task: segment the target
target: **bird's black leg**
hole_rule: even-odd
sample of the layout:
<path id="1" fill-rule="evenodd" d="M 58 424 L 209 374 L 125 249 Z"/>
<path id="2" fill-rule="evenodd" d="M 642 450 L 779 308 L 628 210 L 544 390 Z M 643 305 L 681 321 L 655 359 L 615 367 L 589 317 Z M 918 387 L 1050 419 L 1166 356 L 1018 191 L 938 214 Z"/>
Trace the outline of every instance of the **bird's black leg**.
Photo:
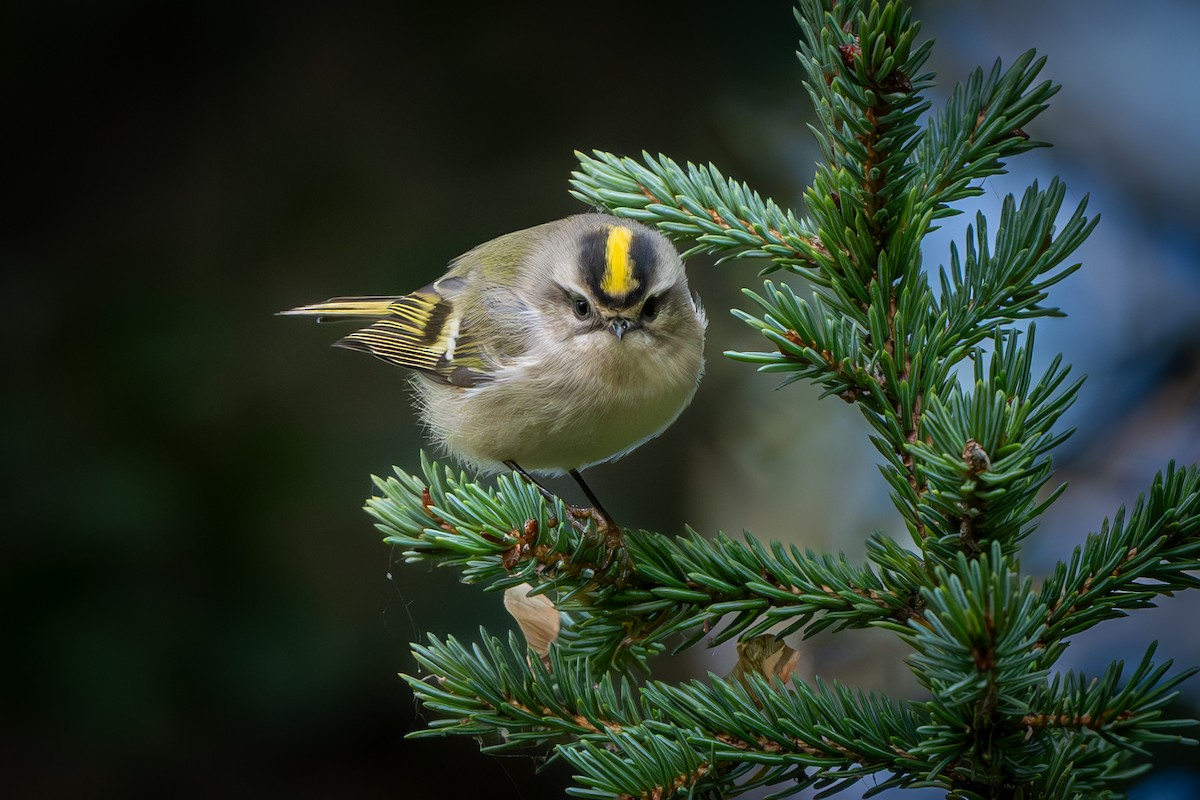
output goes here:
<path id="1" fill-rule="evenodd" d="M 557 498 L 535 478 L 515 461 L 507 460 L 502 463 L 510 469 L 517 472 L 540 491 L 544 498 L 548 500 L 553 500 Z"/>
<path id="2" fill-rule="evenodd" d="M 603 506 L 585 481 L 580 473 L 575 469 L 570 469 L 569 473 L 582 490 L 594 509 L 603 517 L 606 522 L 615 527 L 615 522 L 612 517 Z"/>
<path id="3" fill-rule="evenodd" d="M 581 475 L 576 469 L 570 469 L 569 473 L 579 486 L 592 506 L 589 510 L 567 506 L 577 520 L 584 517 L 590 517 L 604 537 L 607 554 L 600 566 L 601 571 L 606 570 L 612 563 L 618 552 L 621 552 L 624 544 L 621 530 L 600 502 Z M 540 491 L 547 500 L 558 499 L 536 479 L 513 460 L 507 460 L 503 462 L 505 466 L 521 475 Z"/>
<path id="4" fill-rule="evenodd" d="M 576 469 L 570 469 L 569 473 L 579 486 L 592 504 L 592 517 L 603 536 L 606 550 L 606 554 L 599 567 L 602 572 L 606 572 L 620 554 L 621 558 L 620 576 L 627 575 L 629 567 L 628 556 L 624 550 L 624 541 L 621 529 L 600 502 L 581 475 Z"/>

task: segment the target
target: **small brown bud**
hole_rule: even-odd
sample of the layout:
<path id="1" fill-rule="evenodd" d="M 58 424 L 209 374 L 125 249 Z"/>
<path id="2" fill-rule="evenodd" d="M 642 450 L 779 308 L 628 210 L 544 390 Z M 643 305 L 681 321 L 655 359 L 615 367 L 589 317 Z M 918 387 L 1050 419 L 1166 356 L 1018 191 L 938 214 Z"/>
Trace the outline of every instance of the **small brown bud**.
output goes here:
<path id="1" fill-rule="evenodd" d="M 969 474 L 973 477 L 978 475 L 990 469 L 991 465 L 990 458 L 986 451 L 973 439 L 968 439 L 961 455 L 964 462 L 967 466 Z"/>
<path id="2" fill-rule="evenodd" d="M 861 48 L 857 42 L 851 44 L 842 44 L 837 47 L 844 65 L 848 68 L 853 68 L 853 61 L 861 55 Z"/>

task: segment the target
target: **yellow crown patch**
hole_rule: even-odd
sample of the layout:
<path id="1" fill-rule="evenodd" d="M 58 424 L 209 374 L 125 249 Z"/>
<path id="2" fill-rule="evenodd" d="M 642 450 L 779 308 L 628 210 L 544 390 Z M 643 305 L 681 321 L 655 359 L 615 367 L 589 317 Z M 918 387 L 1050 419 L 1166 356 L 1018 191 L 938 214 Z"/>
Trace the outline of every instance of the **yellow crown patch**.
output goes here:
<path id="1" fill-rule="evenodd" d="M 605 252 L 605 269 L 599 288 L 607 295 L 614 298 L 626 296 L 638 288 L 639 283 L 633 274 L 633 265 L 630 255 L 633 231 L 625 227 L 614 226 L 609 231 Z"/>

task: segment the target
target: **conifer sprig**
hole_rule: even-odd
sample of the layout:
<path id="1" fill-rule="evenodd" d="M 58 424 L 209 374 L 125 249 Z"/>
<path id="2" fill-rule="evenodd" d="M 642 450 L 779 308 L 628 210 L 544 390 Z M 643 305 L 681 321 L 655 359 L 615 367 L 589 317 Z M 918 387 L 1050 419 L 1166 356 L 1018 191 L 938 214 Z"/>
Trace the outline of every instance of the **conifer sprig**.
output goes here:
<path id="1" fill-rule="evenodd" d="M 1191 741 L 1178 732 L 1194 722 L 1163 716 L 1180 683 L 1194 672 L 1153 663 L 1153 645 L 1130 673 L 1115 662 L 1095 680 L 1053 669 L 1074 635 L 1179 590 L 1200 588 L 1200 470 L 1169 465 L 1128 513 L 1120 509 L 1036 590 L 1019 565 L 1020 546 L 1062 489 L 1051 487 L 1051 451 L 1070 434 L 1057 425 L 1081 388 L 1059 356 L 1038 376 L 1032 369 L 1036 319 L 1059 316 L 1049 291 L 1079 267 L 1070 257 L 1097 224 L 1082 201 L 1068 211 L 1059 179 L 1006 198 L 994 221 L 979 213 L 932 282 L 922 262 L 922 239 L 1012 157 L 1044 144 L 1026 133 L 1059 87 L 1038 78 L 1046 60 L 1032 52 L 973 74 L 936 110 L 926 98 L 934 76 L 923 70 L 931 47 L 900 0 L 798 0 L 799 57 L 817 116 L 812 130 L 823 155 L 799 216 L 716 169 L 643 153 L 640 160 L 597 151 L 579 156 L 570 191 L 585 202 L 655 226 L 696 253 L 767 260 L 767 269 L 806 279 L 804 289 L 774 279 L 746 294 L 754 310 L 733 312 L 765 337 L 765 350 L 726 354 L 790 382 L 807 381 L 861 409 L 911 547 L 881 532 L 868 536 L 866 564 L 758 539 L 626 530 L 619 560 L 593 519 L 510 474 L 488 489 L 423 457 L 421 472 L 380 479 L 366 509 L 406 560 L 452 565 L 469 581 L 497 591 L 527 583 L 554 601 L 562 631 L 547 655 L 483 634 L 475 645 L 435 638 L 412 649 L 426 677 L 405 677 L 426 708 L 443 716 L 417 735 L 470 734 L 496 752 L 547 746 L 578 771 L 575 797 L 725 797 L 754 786 L 779 785 L 781 796 L 812 786 L 829 795 L 870 775 L 875 788 L 937 786 L 959 799 L 1118 797 L 1113 783 L 1146 769 L 1149 745 Z M 699 643 L 871 626 L 897 634 L 913 651 L 907 662 L 929 696 L 907 703 L 822 681 L 785 683 L 752 670 L 673 685 L 638 681 L 654 654 Z"/>
<path id="2" fill-rule="evenodd" d="M 413 645 L 414 656 L 435 680 L 405 677 L 426 708 L 446 715 L 412 736 L 452 734 L 484 737 L 484 751 L 501 752 L 524 749 L 533 744 L 559 743 L 556 752 L 588 776 L 576 797 L 667 796 L 673 792 L 695 790 L 730 792 L 787 781 L 793 787 L 848 785 L 868 774 L 896 772 L 879 787 L 918 783 L 925 761 L 910 750 L 918 745 L 921 720 L 910 707 L 878 696 L 824 683 L 785 685 L 753 675 L 744 683 L 709 675 L 707 680 L 674 685 L 653 681 L 638 689 L 625 679 L 592 673 L 586 662 L 552 649 L 548 666 L 530 655 L 514 635 L 505 644 L 481 631 L 481 643 L 468 646 L 452 638 Z"/>
<path id="3" fill-rule="evenodd" d="M 689 163 L 683 168 L 670 158 L 642 153 L 644 163 L 596 150 L 592 156 L 576 151 L 580 166 L 571 176 L 572 195 L 586 203 L 607 208 L 615 214 L 658 227 L 669 237 L 691 243 L 684 257 L 698 253 L 718 254 L 722 258 L 769 258 L 777 268 L 785 266 L 801 270 L 823 253 L 823 246 L 804 223 L 770 199 L 764 199 L 745 184 L 724 177 L 714 165 L 700 166 Z"/>
<path id="4" fill-rule="evenodd" d="M 1200 587 L 1200 485 L 1200 471 L 1194 466 L 1181 470 L 1172 462 L 1164 473 L 1157 474 L 1147 495 L 1140 496 L 1127 517 L 1122 507 L 1110 524 L 1107 519 L 1099 532 L 1088 536 L 1084 544 L 1075 548 L 1069 562 L 1061 562 L 1042 588 L 1042 599 L 1048 610 L 1048 629 L 1041 644 L 1053 645 L 1102 621 L 1126 615 L 1131 610 L 1152 607 L 1156 596 Z"/>
<path id="5" fill-rule="evenodd" d="M 1023 128 L 1047 108 L 1047 102 L 1061 88 L 1049 81 L 1033 84 L 1047 60 L 1031 50 L 1019 56 L 1006 71 L 998 59 L 986 77 L 982 68 L 975 70 L 965 83 L 957 85 L 944 105 L 931 116 L 923 139 L 914 154 L 914 161 L 921 166 L 923 193 L 933 206 L 935 219 L 959 213 L 952 203 L 981 194 L 981 180 L 1004 172 L 1004 159 L 1047 144 L 1030 138 Z"/>
<path id="6" fill-rule="evenodd" d="M 748 533 L 740 542 L 722 534 L 711 540 L 694 532 L 684 537 L 668 537 L 648 531 L 626 530 L 625 540 L 632 571 L 629 575 L 606 562 L 603 540 L 590 520 L 580 527 L 562 523 L 572 512 L 562 501 L 550 501 L 518 475 L 501 476 L 494 491 L 485 488 L 423 456 L 421 477 L 396 470 L 393 478 L 374 478 L 378 492 L 365 506 L 386 538 L 408 562 L 430 561 L 462 568 L 464 582 L 486 584 L 493 591 L 532 581 L 554 596 L 557 608 L 572 615 L 563 644 L 601 667 L 637 665 L 681 634 L 677 649 L 702 641 L 719 642 L 740 635 L 803 630 L 806 636 L 828 628 L 879 626 L 901 629 L 909 618 L 920 615 L 919 590 L 927 578 L 921 560 L 883 536 L 871 537 L 869 553 L 874 565 L 854 565 L 841 555 L 817 554 L 776 543 L 766 545 Z"/>

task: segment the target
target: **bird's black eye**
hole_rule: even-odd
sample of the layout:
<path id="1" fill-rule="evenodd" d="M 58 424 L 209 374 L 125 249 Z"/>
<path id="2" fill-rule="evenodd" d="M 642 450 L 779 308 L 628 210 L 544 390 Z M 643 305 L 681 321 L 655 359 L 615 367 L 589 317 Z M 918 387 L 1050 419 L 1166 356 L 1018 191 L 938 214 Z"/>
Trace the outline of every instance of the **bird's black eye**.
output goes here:
<path id="1" fill-rule="evenodd" d="M 645 299 L 641 309 L 641 314 L 644 319 L 651 320 L 655 318 L 659 310 L 659 298 L 653 295 Z"/>
<path id="2" fill-rule="evenodd" d="M 576 296 L 572 298 L 572 304 L 573 310 L 576 316 L 581 319 L 586 319 L 590 313 L 590 306 L 587 300 L 581 296 Z"/>

